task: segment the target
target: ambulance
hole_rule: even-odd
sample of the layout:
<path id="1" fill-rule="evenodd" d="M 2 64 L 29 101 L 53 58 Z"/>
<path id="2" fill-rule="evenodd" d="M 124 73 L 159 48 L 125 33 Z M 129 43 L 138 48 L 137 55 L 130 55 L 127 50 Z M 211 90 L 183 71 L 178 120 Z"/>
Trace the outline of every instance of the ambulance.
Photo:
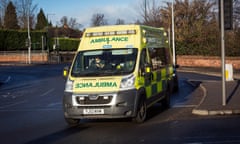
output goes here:
<path id="1" fill-rule="evenodd" d="M 140 123 L 145 122 L 147 115 L 147 108 L 160 101 L 162 105 L 167 108 L 170 106 L 170 97 L 174 84 L 174 76 L 176 76 L 172 60 L 172 54 L 169 46 L 167 34 L 163 28 L 157 28 L 140 25 L 117 25 L 113 26 L 104 26 L 88 28 L 85 31 L 82 37 L 80 44 L 70 68 L 64 68 L 63 74 L 66 78 L 66 82 L 63 99 L 64 118 L 69 125 L 77 125 L 81 119 L 132 118 L 135 122 Z"/>

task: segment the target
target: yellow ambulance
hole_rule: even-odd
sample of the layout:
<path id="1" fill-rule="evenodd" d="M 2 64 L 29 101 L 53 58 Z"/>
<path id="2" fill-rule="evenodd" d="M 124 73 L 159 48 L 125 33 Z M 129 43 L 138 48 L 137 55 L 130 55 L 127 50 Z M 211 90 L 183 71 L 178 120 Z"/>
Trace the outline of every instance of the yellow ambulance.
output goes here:
<path id="1" fill-rule="evenodd" d="M 66 78 L 66 83 L 63 100 L 64 115 L 66 122 L 70 125 L 77 125 L 81 119 L 123 118 L 131 118 L 136 122 L 140 123 L 145 121 L 147 114 L 147 108 L 159 101 L 166 107 L 169 107 L 170 103 L 170 96 L 173 88 L 174 67 L 172 61 L 171 49 L 169 47 L 167 34 L 163 28 L 155 28 L 147 26 L 137 25 L 117 25 L 113 26 L 106 26 L 87 28 L 84 33 L 74 59 L 70 68 L 66 68 L 63 73 Z"/>

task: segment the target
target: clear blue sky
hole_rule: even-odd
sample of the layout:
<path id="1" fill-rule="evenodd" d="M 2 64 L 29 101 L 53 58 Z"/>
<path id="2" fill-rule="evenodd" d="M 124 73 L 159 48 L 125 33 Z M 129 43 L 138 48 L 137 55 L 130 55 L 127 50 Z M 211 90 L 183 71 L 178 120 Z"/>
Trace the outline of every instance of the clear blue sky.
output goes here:
<path id="1" fill-rule="evenodd" d="M 142 2 L 142 0 L 33 0 L 33 3 L 38 5 L 38 9 L 42 8 L 43 9 L 45 14 L 51 22 L 55 25 L 58 20 L 58 23 L 63 16 L 67 16 L 69 18 L 76 18 L 78 23 L 82 24 L 83 28 L 91 26 L 90 25 L 93 14 L 99 13 L 104 14 L 105 18 L 108 22 L 110 24 L 114 24 L 118 18 L 122 19 L 127 23 L 134 23 L 137 19 L 141 19 L 141 17 L 139 13 L 140 2 Z M 163 0 L 155 0 L 158 1 L 165 1 Z"/>
<path id="2" fill-rule="evenodd" d="M 111 24 L 115 23 L 118 18 L 123 19 L 126 23 L 130 23 L 134 22 L 138 19 L 140 18 L 140 17 L 137 11 L 138 3 L 142 0 L 33 0 L 33 3 L 38 5 L 38 9 L 42 8 L 43 9 L 46 16 L 48 16 L 48 19 L 52 21 L 53 24 L 56 24 L 56 21 L 60 21 L 60 19 L 64 16 L 66 16 L 70 18 L 76 18 L 78 23 L 82 24 L 84 27 L 88 27 L 90 25 L 91 19 L 93 14 L 100 13 L 104 14 L 106 19 L 107 19 L 109 24 Z"/>

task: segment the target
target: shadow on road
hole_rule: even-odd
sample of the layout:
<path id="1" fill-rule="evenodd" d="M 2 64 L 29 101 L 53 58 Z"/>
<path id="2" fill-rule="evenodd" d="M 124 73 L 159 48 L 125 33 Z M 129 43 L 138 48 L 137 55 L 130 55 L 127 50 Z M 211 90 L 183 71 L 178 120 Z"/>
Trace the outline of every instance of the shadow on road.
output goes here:
<path id="1" fill-rule="evenodd" d="M 81 125 L 74 127 L 70 127 L 54 133 L 38 138 L 30 141 L 25 144 L 42 144 L 53 143 L 67 137 L 68 136 L 70 136 L 76 133 L 78 133 L 86 129 L 88 129 L 88 127 Z"/>
<path id="2" fill-rule="evenodd" d="M 239 81 L 238 79 L 237 84 L 234 88 L 232 92 L 227 99 L 226 102 L 229 103 L 229 102 L 232 98 L 233 96 L 237 91 L 240 86 L 240 79 Z"/>

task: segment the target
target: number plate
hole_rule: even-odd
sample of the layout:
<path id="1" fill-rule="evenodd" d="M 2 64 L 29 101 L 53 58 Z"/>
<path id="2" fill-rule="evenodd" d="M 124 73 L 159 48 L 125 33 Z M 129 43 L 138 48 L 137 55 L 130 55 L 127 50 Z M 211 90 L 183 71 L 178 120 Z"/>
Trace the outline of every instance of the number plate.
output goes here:
<path id="1" fill-rule="evenodd" d="M 83 114 L 104 114 L 104 109 L 83 109 Z"/>

